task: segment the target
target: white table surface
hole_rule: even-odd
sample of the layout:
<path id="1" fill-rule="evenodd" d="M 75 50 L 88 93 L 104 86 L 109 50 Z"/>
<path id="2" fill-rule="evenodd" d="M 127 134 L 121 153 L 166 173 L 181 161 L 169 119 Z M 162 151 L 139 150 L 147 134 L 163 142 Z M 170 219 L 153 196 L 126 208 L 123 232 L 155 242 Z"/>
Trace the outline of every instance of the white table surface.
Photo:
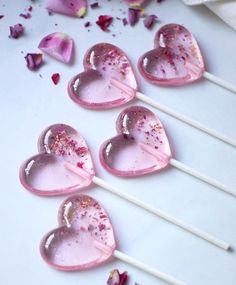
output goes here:
<path id="1" fill-rule="evenodd" d="M 116 44 L 126 52 L 132 62 L 135 69 L 140 90 L 154 99 L 236 139 L 236 95 L 224 90 L 205 80 L 185 87 L 171 88 L 161 88 L 145 82 L 137 72 L 136 64 L 138 57 L 146 51 L 152 48 L 155 31 L 162 25 L 172 22 L 183 24 L 192 31 L 197 39 L 204 54 L 207 70 L 236 84 L 236 32 L 228 27 L 205 7 L 190 8 L 185 6 L 179 1 L 167 0 L 160 4 L 154 1 L 146 7 L 146 13 L 156 13 L 160 20 L 152 31 L 145 30 L 141 21 L 133 28 L 125 26 L 116 19 L 110 33 L 102 32 L 94 23 L 99 14 L 110 14 L 114 16 L 122 16 L 120 8 L 126 11 L 127 7 L 119 1 L 100 1 L 102 8 L 88 12 L 86 18 L 79 19 L 58 15 L 48 16 L 41 0 L 33 2 L 29 1 L 0 0 L 0 13 L 6 16 L 0 20 L 0 57 L 1 107 L 0 111 L 1 131 L 1 194 L 0 213 L 1 221 L 0 248 L 1 258 L 0 276 L 2 285 L 22 284 L 27 285 L 55 284 L 60 285 L 76 284 L 91 285 L 105 285 L 108 276 L 108 272 L 114 268 L 128 271 L 130 275 L 129 285 L 137 282 L 141 285 L 160 285 L 165 283 L 121 262 L 113 261 L 98 268 L 83 272 L 67 273 L 57 271 L 48 267 L 40 257 L 38 247 L 42 236 L 48 231 L 57 226 L 57 209 L 65 197 L 43 198 L 32 195 L 21 186 L 18 177 L 19 167 L 22 161 L 35 153 L 38 136 L 45 127 L 54 123 L 66 123 L 79 130 L 89 145 L 94 159 L 97 175 L 133 195 L 229 242 L 236 248 L 236 199 L 172 168 L 158 173 L 139 178 L 123 179 L 111 175 L 102 168 L 98 159 L 98 150 L 101 143 L 107 138 L 115 135 L 115 120 L 122 107 L 106 111 L 88 111 L 74 104 L 69 98 L 66 90 L 68 80 L 74 75 L 82 71 L 82 62 L 85 51 L 92 45 L 99 42 L 108 42 Z M 192 285 L 236 285 L 236 253 L 224 251 L 173 226 L 110 194 L 98 187 L 94 187 L 91 191 L 84 192 L 99 200 L 108 212 L 113 223 L 118 243 L 118 249 L 165 272 L 173 275 Z M 236 187 L 236 152 L 234 148 L 204 134 L 162 113 L 152 109 L 160 117 L 167 131 L 175 158 L 223 182 Z M 54 31 L 67 32 L 75 41 L 75 60 L 73 65 L 67 66 L 45 56 L 45 65 L 37 72 L 30 72 L 25 65 L 24 55 L 28 52 L 38 52 L 37 46 L 42 37 Z M 21 22 L 25 27 L 25 36 L 17 40 L 9 39 L 9 26 Z M 17 16 L 29 5 L 33 6 L 32 18 L 27 20 Z M 61 75 L 60 83 L 56 86 L 51 82 L 50 76 L 58 71 Z M 89 33 L 83 26 L 86 21 L 93 23 Z"/>

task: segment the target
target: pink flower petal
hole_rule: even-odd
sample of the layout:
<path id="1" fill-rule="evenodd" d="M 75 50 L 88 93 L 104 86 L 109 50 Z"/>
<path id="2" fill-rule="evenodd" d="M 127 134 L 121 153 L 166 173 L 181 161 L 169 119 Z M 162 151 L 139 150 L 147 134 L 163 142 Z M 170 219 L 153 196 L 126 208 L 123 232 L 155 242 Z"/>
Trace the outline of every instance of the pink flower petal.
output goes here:
<path id="1" fill-rule="evenodd" d="M 139 6 L 143 4 L 143 3 L 147 1 L 148 0 L 123 0 L 126 2 L 131 6 Z"/>
<path id="2" fill-rule="evenodd" d="M 144 22 L 144 26 L 148 29 L 150 29 L 154 26 L 153 25 L 156 21 L 158 17 L 155 15 L 150 15 L 146 17 L 143 22 Z"/>
<path id="3" fill-rule="evenodd" d="M 60 61 L 65 63 L 69 63 L 71 59 L 72 55 L 73 47 L 73 40 L 66 34 L 57 32 L 51 34 L 47 36 L 42 39 L 38 46 L 41 50 L 49 55 L 54 58 Z"/>
<path id="4" fill-rule="evenodd" d="M 46 3 L 46 9 L 52 12 L 58 13 L 66 15 L 71 16 L 83 17 L 85 15 L 87 8 L 87 1 L 85 0 L 47 0 Z"/>
<path id="5" fill-rule="evenodd" d="M 43 61 L 42 58 L 42 54 L 32 53 L 28 53 L 25 57 L 25 59 L 27 63 L 27 67 L 31 70 L 37 70 L 41 65 Z"/>

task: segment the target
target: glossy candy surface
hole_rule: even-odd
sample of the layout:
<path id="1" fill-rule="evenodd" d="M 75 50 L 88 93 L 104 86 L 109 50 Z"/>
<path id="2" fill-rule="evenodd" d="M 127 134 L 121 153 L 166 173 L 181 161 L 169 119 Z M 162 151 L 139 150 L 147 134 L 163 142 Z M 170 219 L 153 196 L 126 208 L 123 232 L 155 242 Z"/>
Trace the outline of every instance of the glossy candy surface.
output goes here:
<path id="1" fill-rule="evenodd" d="M 38 151 L 39 153 L 30 158 L 23 163 L 20 169 L 20 180 L 23 186 L 28 190 L 39 195 L 52 196 L 72 193 L 80 189 L 82 189 L 90 185 L 92 181 L 92 176 L 94 175 L 93 164 L 89 150 L 82 136 L 75 130 L 69 126 L 62 124 L 55 124 L 46 129 L 39 138 L 38 145 Z M 66 169 L 65 164 L 66 162 L 70 163 L 86 171 L 89 175 L 86 177 L 81 177 Z"/>
<path id="2" fill-rule="evenodd" d="M 144 78 L 153 83 L 159 85 L 170 86 L 183 85 L 201 79 L 205 70 L 204 64 L 201 52 L 195 39 L 191 33 L 183 26 L 176 24 L 169 24 L 162 27 L 156 34 L 154 42 L 154 49 L 141 56 L 138 63 L 138 67 L 141 74 Z"/>
<path id="3" fill-rule="evenodd" d="M 68 92 L 71 99 L 76 103 L 84 107 L 91 109 L 103 109 L 115 107 L 122 105 L 130 101 L 134 98 L 137 85 L 133 71 L 130 63 L 124 52 L 115 46 L 107 43 L 101 43 L 95 45 L 88 50 L 84 58 L 84 69 L 85 71 L 75 76 L 68 84 Z M 115 84 L 111 82 L 115 79 Z"/>
<path id="4" fill-rule="evenodd" d="M 97 266 L 106 261 L 110 258 L 116 246 L 112 226 L 106 212 L 98 202 L 92 198 L 86 195 L 76 195 L 68 198 L 62 205 L 58 214 L 58 221 L 59 227 L 51 231 L 41 240 L 40 251 L 43 258 L 48 264 L 57 269 L 68 271 L 82 270 Z"/>
<path id="5" fill-rule="evenodd" d="M 103 166 L 111 173 L 118 176 L 126 176 L 126 177 L 142 175 L 160 170 L 167 166 L 171 157 L 171 152 L 168 140 L 163 126 L 158 118 L 149 109 L 139 106 L 134 106 L 125 109 L 119 116 L 116 123 L 116 127 L 118 135 L 106 141 L 100 148 L 100 160 Z"/>

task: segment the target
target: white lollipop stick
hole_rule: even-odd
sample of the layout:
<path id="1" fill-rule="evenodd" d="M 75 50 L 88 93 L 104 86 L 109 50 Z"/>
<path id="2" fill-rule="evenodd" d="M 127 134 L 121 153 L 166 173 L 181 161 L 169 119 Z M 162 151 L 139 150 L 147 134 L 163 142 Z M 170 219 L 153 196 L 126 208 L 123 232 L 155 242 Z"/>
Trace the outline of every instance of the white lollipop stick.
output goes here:
<path id="1" fill-rule="evenodd" d="M 141 200 L 136 198 L 113 186 L 97 176 L 93 176 L 92 179 L 93 183 L 114 194 L 122 198 L 123 199 L 128 201 L 139 207 L 144 209 L 149 212 L 169 222 L 193 234 L 198 237 L 203 239 L 226 251 L 230 249 L 230 245 L 228 243 L 221 240 L 217 238 L 212 235 L 179 220 L 163 211 L 156 208 L 146 203 Z M 86 177 L 91 177 L 89 173 L 78 167 L 74 165 L 69 163 L 65 163 L 65 167 L 69 170 L 81 177 L 88 178 Z"/>
<path id="2" fill-rule="evenodd" d="M 176 278 L 169 275 L 160 271 L 145 264 L 123 253 L 117 250 L 116 249 L 113 253 L 113 256 L 120 260 L 137 268 L 158 278 L 166 282 L 167 283 L 174 285 L 186 285 L 188 284 L 184 282 L 177 279 Z"/>
<path id="3" fill-rule="evenodd" d="M 210 177 L 202 173 L 197 171 L 182 163 L 174 159 L 171 159 L 169 163 L 176 168 L 196 178 L 208 184 L 225 192 L 235 197 L 236 197 L 236 190 L 231 187 L 222 183 L 217 180 Z"/>
<path id="4" fill-rule="evenodd" d="M 113 256 L 118 259 L 139 269 L 160 279 L 170 284 L 175 285 L 186 285 L 188 284 L 184 282 L 177 279 L 176 278 L 169 275 L 147 265 L 117 250 L 113 250 Z M 101 243 L 96 240 L 94 240 L 94 246 L 105 253 L 106 254 L 110 255 L 110 248 L 109 248 L 105 245 Z"/>
<path id="5" fill-rule="evenodd" d="M 233 84 L 225 80 L 214 75 L 210 73 L 205 71 L 203 74 L 203 77 L 208 80 L 219 86 L 228 90 L 236 94 L 236 86 Z"/>
<path id="6" fill-rule="evenodd" d="M 194 177 L 199 180 L 203 181 L 204 182 L 233 196 L 236 197 L 236 190 L 231 187 L 220 182 L 206 175 L 191 168 L 183 163 L 180 162 L 172 158 L 171 158 L 169 162 L 169 164 L 186 173 Z M 159 161 L 163 155 L 164 159 L 166 155 L 156 150 L 154 152 L 153 148 L 143 143 L 139 143 L 139 144 L 142 149 L 150 154 L 154 157 Z"/>
<path id="7" fill-rule="evenodd" d="M 110 82 L 112 85 L 131 95 L 135 92 L 135 94 L 136 98 L 157 109 L 162 112 L 167 114 L 201 131 L 206 133 L 211 136 L 216 138 L 226 143 L 235 147 L 236 147 L 236 139 L 234 139 L 222 133 L 203 125 L 197 121 L 192 119 L 173 110 L 157 102 L 140 92 L 136 92 L 129 86 L 113 78 Z"/>

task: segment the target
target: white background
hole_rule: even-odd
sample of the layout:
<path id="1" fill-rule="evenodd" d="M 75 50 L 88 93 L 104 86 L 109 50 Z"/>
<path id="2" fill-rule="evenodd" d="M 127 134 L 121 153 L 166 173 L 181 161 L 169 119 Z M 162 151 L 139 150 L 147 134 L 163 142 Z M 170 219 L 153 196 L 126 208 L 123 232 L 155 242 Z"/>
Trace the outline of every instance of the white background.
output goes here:
<path id="1" fill-rule="evenodd" d="M 123 107 L 106 111 L 91 111 L 83 109 L 72 102 L 67 95 L 67 82 L 74 75 L 82 71 L 82 62 L 85 51 L 92 45 L 99 42 L 109 42 L 117 45 L 125 51 L 133 64 L 141 91 L 156 100 L 236 139 L 236 95 L 222 89 L 205 80 L 185 87 L 171 88 L 161 88 L 144 81 L 137 72 L 136 64 L 139 56 L 152 48 L 155 32 L 161 25 L 174 22 L 184 25 L 193 32 L 199 43 L 205 59 L 207 70 L 236 84 L 236 45 L 235 32 L 204 7 L 189 8 L 185 6 L 179 1 L 167 0 L 160 4 L 153 0 L 146 8 L 146 13 L 156 13 L 160 21 L 151 32 L 145 29 L 141 20 L 134 28 L 128 26 L 124 27 L 120 21 L 115 20 L 110 33 L 102 32 L 94 23 L 99 14 L 109 14 L 114 16 L 123 17 L 119 9 L 126 11 L 127 6 L 119 1 L 100 1 L 102 8 L 95 10 L 90 10 L 84 20 L 58 15 L 49 16 L 43 6 L 43 1 L 35 1 L 34 5 L 30 1 L 0 0 L 0 13 L 6 16 L 0 20 L 0 91 L 1 153 L 0 166 L 2 175 L 0 180 L 1 192 L 0 215 L 1 219 L 0 248 L 0 276 L 2 285 L 22 284 L 27 285 L 55 284 L 60 285 L 74 284 L 93 285 L 105 285 L 108 276 L 108 272 L 114 268 L 128 271 L 130 275 L 129 285 L 137 282 L 143 285 L 165 284 L 157 279 L 115 260 L 98 268 L 83 272 L 67 273 L 57 271 L 48 267 L 40 257 L 38 247 L 42 236 L 48 231 L 57 226 L 57 209 L 66 197 L 43 198 L 32 195 L 21 186 L 18 178 L 19 166 L 26 158 L 36 153 L 36 147 L 38 136 L 44 128 L 54 123 L 66 123 L 79 130 L 86 140 L 91 150 L 96 168 L 97 175 L 135 196 L 227 241 L 236 247 L 236 199 L 172 168 L 144 177 L 129 179 L 114 177 L 102 168 L 98 159 L 98 148 L 105 139 L 115 135 L 115 119 Z M 109 214 L 114 227 L 118 244 L 118 249 L 165 272 L 184 280 L 192 285 L 236 285 L 236 252 L 226 252 L 177 228 L 110 194 L 97 186 L 86 192 L 100 201 Z M 223 182 L 236 187 L 236 152 L 234 148 L 204 134 L 170 117 L 152 109 L 160 118 L 166 128 L 175 158 Z M 75 40 L 75 61 L 70 67 L 45 56 L 45 63 L 38 72 L 30 72 L 25 65 L 24 55 L 28 52 L 38 52 L 37 46 L 43 36 L 56 31 L 68 33 Z M 9 26 L 21 22 L 25 27 L 25 36 L 17 40 L 9 39 Z M 29 4 L 33 5 L 32 19 L 26 20 L 18 16 Z M 55 87 L 50 78 L 54 72 L 59 72 L 61 76 L 60 83 Z M 83 25 L 87 20 L 93 23 L 89 33 Z"/>

